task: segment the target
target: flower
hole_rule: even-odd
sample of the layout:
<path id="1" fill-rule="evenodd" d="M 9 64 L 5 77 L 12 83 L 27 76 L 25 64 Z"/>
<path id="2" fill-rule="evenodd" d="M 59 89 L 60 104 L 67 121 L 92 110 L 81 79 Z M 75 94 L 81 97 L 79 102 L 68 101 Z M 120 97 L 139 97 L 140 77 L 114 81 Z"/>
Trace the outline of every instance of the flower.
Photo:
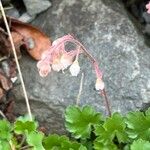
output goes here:
<path id="1" fill-rule="evenodd" d="M 52 69 L 55 71 L 59 72 L 63 67 L 61 63 L 59 58 L 58 58 L 54 59 L 54 60 L 52 64 Z"/>
<path id="2" fill-rule="evenodd" d="M 73 60 L 74 56 L 66 55 L 68 54 L 63 54 L 61 57 L 60 61 L 63 67 L 63 71 L 64 69 L 68 69 L 66 68 L 71 65 L 73 62 Z"/>
<path id="3" fill-rule="evenodd" d="M 98 90 L 103 90 L 104 88 L 104 83 L 101 78 L 97 78 L 95 85 L 95 89 Z"/>
<path id="4" fill-rule="evenodd" d="M 69 69 L 72 76 L 77 76 L 79 74 L 80 70 L 80 68 L 78 60 L 75 60 L 71 66 L 70 69 Z"/>
<path id="5" fill-rule="evenodd" d="M 39 71 L 39 73 L 41 77 L 46 77 L 47 76 L 50 71 L 51 73 L 51 68 L 49 64 L 50 63 L 47 63 L 43 61 L 39 61 L 37 64 L 37 67 Z"/>
<path id="6" fill-rule="evenodd" d="M 148 9 L 147 12 L 148 13 L 150 14 L 150 2 L 146 5 L 146 9 Z"/>

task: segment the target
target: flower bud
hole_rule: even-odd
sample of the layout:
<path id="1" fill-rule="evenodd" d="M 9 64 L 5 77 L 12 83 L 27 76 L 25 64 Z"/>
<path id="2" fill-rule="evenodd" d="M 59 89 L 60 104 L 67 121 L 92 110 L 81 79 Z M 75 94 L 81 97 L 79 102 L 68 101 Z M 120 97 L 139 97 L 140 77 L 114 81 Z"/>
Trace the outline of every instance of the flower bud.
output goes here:
<path id="1" fill-rule="evenodd" d="M 103 90 L 104 88 L 104 82 L 101 80 L 103 79 L 97 78 L 95 86 L 96 91 L 97 90 Z"/>
<path id="2" fill-rule="evenodd" d="M 72 76 L 77 76 L 78 75 L 80 71 L 80 67 L 78 61 L 76 59 L 70 67 L 70 72 Z"/>

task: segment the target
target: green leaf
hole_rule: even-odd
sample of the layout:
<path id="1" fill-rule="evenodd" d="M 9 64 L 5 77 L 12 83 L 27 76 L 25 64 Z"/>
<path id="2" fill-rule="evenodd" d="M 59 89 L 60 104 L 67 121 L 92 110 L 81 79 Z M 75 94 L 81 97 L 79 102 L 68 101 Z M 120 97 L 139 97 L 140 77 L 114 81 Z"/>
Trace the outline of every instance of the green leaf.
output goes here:
<path id="1" fill-rule="evenodd" d="M 140 139 L 138 140 L 133 142 L 133 144 L 131 146 L 131 150 L 150 150 L 150 142 L 149 141 L 145 141 L 145 140 Z"/>
<path id="2" fill-rule="evenodd" d="M 27 116 L 23 117 L 19 117 L 14 124 L 14 129 L 15 133 L 19 134 L 23 134 L 33 132 L 31 131 L 36 131 L 36 130 L 38 126 L 37 122 L 33 120 L 34 121 L 30 121 L 29 117 Z"/>
<path id="3" fill-rule="evenodd" d="M 6 120 L 0 120 L 0 139 L 7 140 L 9 141 L 11 138 L 12 136 L 12 132 L 11 134 L 12 129 L 11 124 Z"/>
<path id="4" fill-rule="evenodd" d="M 74 136 L 74 137 L 78 139 L 79 138 L 85 139 L 90 137 L 91 130 L 92 125 L 100 124 L 102 120 L 101 114 L 96 112 L 91 106 L 84 106 L 82 109 L 76 106 L 70 106 L 66 109 L 65 116 L 65 121 L 66 121 L 65 125 L 68 131 L 72 133 Z"/>
<path id="5" fill-rule="evenodd" d="M 45 150 L 42 144 L 43 137 L 44 137 L 43 133 L 39 132 L 32 132 L 28 134 L 27 137 L 27 143 L 31 146 L 33 146 L 33 150 Z"/>
<path id="6" fill-rule="evenodd" d="M 11 150 L 10 146 L 8 141 L 2 140 L 0 140 L 0 150 Z"/>
<path id="7" fill-rule="evenodd" d="M 111 117 L 107 118 L 104 124 L 102 125 L 97 125 L 96 124 L 94 133 L 99 137 L 99 142 L 102 141 L 100 142 L 105 142 L 109 141 L 112 142 L 115 137 L 116 137 L 119 143 L 123 142 L 127 142 L 128 138 L 127 134 L 125 130 L 126 129 L 126 125 L 123 117 L 118 113 L 114 113 Z"/>
<path id="8" fill-rule="evenodd" d="M 85 147 L 80 144 L 76 142 L 73 142 L 69 141 L 69 139 L 65 136 L 59 136 L 55 134 L 53 135 L 49 135 L 48 137 L 44 138 L 43 143 L 43 147 L 44 145 L 45 150 L 87 150 Z"/>
<path id="9" fill-rule="evenodd" d="M 137 111 L 135 112 L 131 112 L 127 114 L 126 125 L 127 123 L 128 130 L 128 134 L 131 139 L 136 139 L 140 138 L 144 140 L 150 140 L 150 114 L 148 110 L 144 116 L 144 113 L 142 112 Z"/>
<path id="10" fill-rule="evenodd" d="M 19 121 L 24 122 L 31 121 L 30 116 L 28 115 L 23 115 L 25 116 L 21 116 L 16 119 Z M 34 118 L 31 119 L 34 120 Z"/>
<path id="11" fill-rule="evenodd" d="M 108 141 L 110 142 L 102 142 L 99 136 L 94 142 L 94 150 L 117 150 L 117 146 L 112 142 Z"/>

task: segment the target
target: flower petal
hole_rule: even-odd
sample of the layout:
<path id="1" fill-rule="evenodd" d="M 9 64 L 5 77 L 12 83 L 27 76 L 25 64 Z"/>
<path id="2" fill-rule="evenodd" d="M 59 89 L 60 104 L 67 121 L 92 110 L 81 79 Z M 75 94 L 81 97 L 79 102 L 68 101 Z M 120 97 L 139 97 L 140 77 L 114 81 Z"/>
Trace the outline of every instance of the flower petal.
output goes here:
<path id="1" fill-rule="evenodd" d="M 78 75 L 80 71 L 80 67 L 78 61 L 76 59 L 71 66 L 70 68 L 70 72 L 72 76 L 77 76 Z"/>
<path id="2" fill-rule="evenodd" d="M 51 72 L 51 68 L 49 64 L 44 62 L 45 61 L 40 61 L 37 63 L 37 67 L 39 71 L 40 76 L 44 77 L 48 75 L 49 72 Z"/>

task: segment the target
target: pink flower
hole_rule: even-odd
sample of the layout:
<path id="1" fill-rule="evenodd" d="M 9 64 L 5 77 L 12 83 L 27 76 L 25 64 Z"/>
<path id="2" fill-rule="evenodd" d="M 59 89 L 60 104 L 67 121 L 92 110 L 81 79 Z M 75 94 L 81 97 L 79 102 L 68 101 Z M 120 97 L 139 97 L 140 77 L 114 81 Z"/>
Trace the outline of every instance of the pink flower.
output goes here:
<path id="1" fill-rule="evenodd" d="M 53 60 L 52 65 L 52 69 L 55 71 L 60 72 L 58 71 L 62 70 L 63 67 L 60 61 L 60 58 L 57 58 Z"/>
<path id="2" fill-rule="evenodd" d="M 51 71 L 51 66 L 53 70 L 59 72 L 61 70 L 67 69 L 73 62 L 76 55 L 76 58 L 78 58 L 78 56 L 81 52 L 80 46 L 77 44 L 80 42 L 75 42 L 78 40 L 75 40 L 73 36 L 70 35 L 66 35 L 54 41 L 48 50 L 44 52 L 42 56 L 41 61 L 39 61 L 37 65 L 39 70 L 40 75 L 45 76 Z M 67 42 L 71 42 L 75 44 L 75 49 L 71 50 L 69 50 L 69 52 L 65 49 L 65 45 Z"/>
<path id="3" fill-rule="evenodd" d="M 67 54 L 63 54 L 61 57 L 60 62 L 62 65 L 62 70 L 69 68 L 67 67 L 70 66 L 73 62 L 73 60 L 74 56 L 72 55 Z"/>
<path id="4" fill-rule="evenodd" d="M 146 9 L 148 9 L 147 12 L 148 13 L 150 14 L 150 2 L 146 5 Z"/>
<path id="5" fill-rule="evenodd" d="M 52 72 L 51 71 L 51 68 L 49 64 L 50 63 L 45 63 L 44 61 L 40 61 L 37 63 L 37 67 L 39 71 L 40 76 L 45 77 L 49 74 L 48 73 Z"/>

